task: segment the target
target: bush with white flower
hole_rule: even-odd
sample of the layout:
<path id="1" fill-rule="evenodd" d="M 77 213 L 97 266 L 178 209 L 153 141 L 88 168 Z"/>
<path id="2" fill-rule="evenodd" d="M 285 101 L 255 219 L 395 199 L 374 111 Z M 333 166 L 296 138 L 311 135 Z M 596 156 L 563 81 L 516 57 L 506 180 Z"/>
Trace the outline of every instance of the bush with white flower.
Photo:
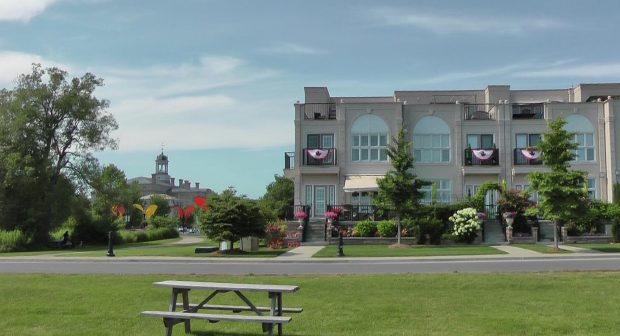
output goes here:
<path id="1" fill-rule="evenodd" d="M 471 243 L 476 238 L 481 227 L 481 220 L 476 209 L 472 208 L 466 208 L 459 210 L 448 219 L 454 224 L 453 229 L 453 235 L 458 239 L 456 240 Z"/>

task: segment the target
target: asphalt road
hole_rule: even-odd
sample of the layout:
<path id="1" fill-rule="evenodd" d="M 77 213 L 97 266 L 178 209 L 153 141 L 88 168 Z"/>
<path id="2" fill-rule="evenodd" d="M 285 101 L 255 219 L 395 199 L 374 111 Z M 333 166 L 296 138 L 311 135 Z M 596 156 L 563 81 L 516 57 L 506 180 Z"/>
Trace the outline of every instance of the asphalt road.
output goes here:
<path id="1" fill-rule="evenodd" d="M 131 260 L 113 259 L 89 260 L 0 260 L 0 273 L 44 273 L 85 274 L 172 274 L 237 275 L 253 274 L 262 275 L 344 274 L 422 273 L 450 273 L 527 272 L 564 271 L 620 270 L 620 256 L 606 256 L 565 257 L 559 258 L 510 258 L 496 259 L 422 260 L 339 261 L 335 260 L 323 261 L 290 261 L 284 262 L 262 261 L 197 261 L 185 260 L 181 261 L 159 260 Z"/>

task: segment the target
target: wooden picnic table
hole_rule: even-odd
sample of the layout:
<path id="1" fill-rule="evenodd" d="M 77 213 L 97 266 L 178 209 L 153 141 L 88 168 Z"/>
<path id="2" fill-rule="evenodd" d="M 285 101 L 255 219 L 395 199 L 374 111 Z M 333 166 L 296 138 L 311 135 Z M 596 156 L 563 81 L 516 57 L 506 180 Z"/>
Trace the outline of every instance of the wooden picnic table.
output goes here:
<path id="1" fill-rule="evenodd" d="M 298 291 L 299 286 L 228 283 L 183 281 L 170 280 L 153 283 L 157 287 L 166 287 L 172 289 L 167 312 L 161 311 L 146 311 L 141 314 L 146 316 L 163 318 L 167 336 L 171 336 L 173 325 L 183 322 L 185 326 L 185 332 L 190 334 L 190 319 L 205 319 L 213 322 L 224 321 L 253 322 L 262 323 L 263 329 L 269 336 L 273 335 L 274 323 L 278 328 L 278 335 L 282 336 L 282 324 L 290 322 L 291 317 L 282 316 L 282 312 L 291 313 L 299 313 L 304 310 L 300 308 L 283 308 L 282 303 L 282 294 Z M 209 301 L 219 294 L 233 292 L 246 304 L 239 306 L 209 304 Z M 269 307 L 256 306 L 243 292 L 262 292 L 267 293 L 271 303 Z M 199 304 L 189 304 L 189 290 L 206 290 L 211 291 Z M 200 309 L 230 311 L 234 313 L 245 311 L 253 311 L 257 315 L 207 314 L 198 313 Z M 179 293 L 182 297 L 182 303 L 177 302 Z M 183 311 L 176 311 L 177 307 L 182 307 Z"/>

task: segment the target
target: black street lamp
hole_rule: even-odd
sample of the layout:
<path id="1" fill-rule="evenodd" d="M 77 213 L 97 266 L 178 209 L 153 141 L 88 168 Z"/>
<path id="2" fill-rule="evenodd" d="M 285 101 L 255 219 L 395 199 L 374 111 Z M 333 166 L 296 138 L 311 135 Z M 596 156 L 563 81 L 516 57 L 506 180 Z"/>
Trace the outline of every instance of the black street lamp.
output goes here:
<path id="1" fill-rule="evenodd" d="M 106 256 L 110 257 L 114 257 L 115 255 L 113 251 L 113 233 L 114 232 L 110 231 L 108 233 L 108 250 Z"/>

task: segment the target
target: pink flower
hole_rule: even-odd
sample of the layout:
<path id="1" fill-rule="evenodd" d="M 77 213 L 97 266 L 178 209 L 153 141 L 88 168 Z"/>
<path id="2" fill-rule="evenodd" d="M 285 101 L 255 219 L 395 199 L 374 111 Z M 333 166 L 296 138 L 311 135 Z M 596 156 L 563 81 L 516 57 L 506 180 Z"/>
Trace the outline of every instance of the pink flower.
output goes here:
<path id="1" fill-rule="evenodd" d="M 308 216 L 307 215 L 304 211 L 296 211 L 294 214 L 294 218 L 299 219 L 304 219 Z"/>
<path id="2" fill-rule="evenodd" d="M 336 212 L 332 211 L 328 211 L 324 213 L 324 216 L 329 219 L 333 219 L 332 220 L 337 218 L 338 216 L 338 214 Z"/>
<path id="3" fill-rule="evenodd" d="M 507 212 L 503 213 L 503 217 L 506 218 L 514 218 L 516 216 L 516 212 L 512 211 Z"/>
<path id="4" fill-rule="evenodd" d="M 486 219 L 487 215 L 486 217 L 486 213 L 482 212 L 481 212 L 477 214 L 478 218 L 482 220 Z"/>

